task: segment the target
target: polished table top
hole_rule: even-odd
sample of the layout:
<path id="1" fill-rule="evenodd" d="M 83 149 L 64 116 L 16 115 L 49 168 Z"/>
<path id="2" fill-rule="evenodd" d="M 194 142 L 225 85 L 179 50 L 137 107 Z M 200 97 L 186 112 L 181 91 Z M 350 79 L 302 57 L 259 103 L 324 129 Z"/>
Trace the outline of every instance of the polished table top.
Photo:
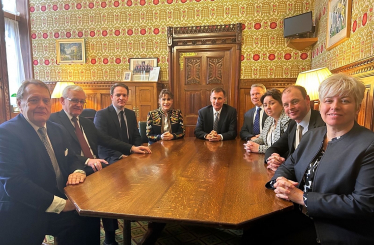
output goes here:
<path id="1" fill-rule="evenodd" d="M 274 173 L 267 170 L 264 164 L 263 154 L 245 154 L 243 147 L 243 141 L 238 140 L 211 142 L 193 138 L 186 138 L 181 140 L 165 141 L 160 141 L 151 145 L 152 154 L 133 154 L 87 177 L 85 182 L 79 185 L 66 187 L 65 191 L 70 200 L 76 205 L 78 211 L 81 215 L 90 216 L 121 218 L 128 220 L 140 220 L 166 222 L 175 221 L 196 224 L 219 226 L 230 228 L 240 228 L 250 221 L 270 214 L 294 208 L 292 203 L 276 198 L 274 192 L 265 188 L 265 184 Z"/>

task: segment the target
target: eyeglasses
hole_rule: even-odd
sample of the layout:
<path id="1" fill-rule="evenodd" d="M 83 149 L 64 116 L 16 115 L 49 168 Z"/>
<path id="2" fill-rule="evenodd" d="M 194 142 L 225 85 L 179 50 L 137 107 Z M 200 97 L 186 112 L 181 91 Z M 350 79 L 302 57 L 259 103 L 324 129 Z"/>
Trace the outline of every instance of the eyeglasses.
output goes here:
<path id="1" fill-rule="evenodd" d="M 86 100 L 73 99 L 67 98 L 65 98 L 75 104 L 81 103 L 82 105 L 86 104 Z"/>

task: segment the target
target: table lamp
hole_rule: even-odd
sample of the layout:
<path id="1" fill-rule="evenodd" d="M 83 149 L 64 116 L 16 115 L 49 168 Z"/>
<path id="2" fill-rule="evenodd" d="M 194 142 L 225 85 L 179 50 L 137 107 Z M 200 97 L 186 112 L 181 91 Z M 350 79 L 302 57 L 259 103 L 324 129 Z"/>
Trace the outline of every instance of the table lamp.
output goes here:
<path id="1" fill-rule="evenodd" d="M 57 82 L 55 87 L 51 96 L 51 98 L 60 98 L 62 97 L 62 93 L 65 87 L 69 85 L 74 85 L 74 83 L 72 82 Z"/>
<path id="2" fill-rule="evenodd" d="M 329 70 L 329 69 L 325 67 L 323 68 L 319 68 L 299 73 L 296 83 L 296 85 L 298 85 L 302 86 L 306 89 L 307 93 L 309 96 L 314 109 L 318 108 L 318 100 L 319 98 L 318 89 L 321 82 L 332 74 Z"/>

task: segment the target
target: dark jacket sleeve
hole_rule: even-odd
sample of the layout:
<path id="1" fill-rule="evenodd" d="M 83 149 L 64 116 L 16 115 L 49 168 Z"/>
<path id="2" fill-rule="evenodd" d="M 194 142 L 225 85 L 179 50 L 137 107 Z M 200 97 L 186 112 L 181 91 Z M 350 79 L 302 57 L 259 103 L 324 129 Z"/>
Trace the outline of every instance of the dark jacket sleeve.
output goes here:
<path id="1" fill-rule="evenodd" d="M 201 108 L 198 112 L 198 117 L 197 122 L 194 133 L 196 137 L 196 138 L 200 139 L 204 139 L 204 136 L 209 133 L 208 131 L 208 133 L 204 131 L 204 117 L 203 112 L 204 112 Z"/>
<path id="2" fill-rule="evenodd" d="M 137 124 L 136 116 L 134 111 L 131 111 L 126 113 L 131 113 L 134 115 L 131 117 L 131 121 L 128 122 L 128 124 L 133 126 L 134 128 L 135 126 L 135 130 L 132 130 L 132 142 L 135 146 L 139 146 L 142 145 L 142 141 Z"/>
<path id="3" fill-rule="evenodd" d="M 255 136 L 252 133 L 252 128 L 249 127 L 250 123 L 249 121 L 254 119 L 248 117 L 244 117 L 244 122 L 240 132 L 240 137 L 241 139 L 246 141 L 251 139 L 251 138 Z"/>
<path id="4" fill-rule="evenodd" d="M 109 135 L 109 131 L 110 127 L 108 124 L 108 119 L 109 115 L 105 109 L 103 110 L 97 111 L 96 115 L 95 113 L 94 123 L 97 130 L 107 135 Z M 100 158 L 104 158 L 106 160 L 110 163 L 117 161 L 121 155 L 123 155 L 124 154 L 119 151 L 115 150 L 99 145 L 99 156 Z"/>
<path id="5" fill-rule="evenodd" d="M 224 133 L 221 133 L 223 137 L 223 140 L 231 140 L 236 138 L 237 134 L 237 112 L 235 108 L 231 107 L 230 106 L 230 110 L 228 112 L 227 118 L 229 125 L 228 131 Z"/>
<path id="6" fill-rule="evenodd" d="M 121 152 L 126 155 L 130 155 L 131 151 L 130 153 L 131 148 L 133 145 L 120 141 L 109 136 L 99 130 L 97 130 L 98 140 L 98 144 L 117 151 Z"/>

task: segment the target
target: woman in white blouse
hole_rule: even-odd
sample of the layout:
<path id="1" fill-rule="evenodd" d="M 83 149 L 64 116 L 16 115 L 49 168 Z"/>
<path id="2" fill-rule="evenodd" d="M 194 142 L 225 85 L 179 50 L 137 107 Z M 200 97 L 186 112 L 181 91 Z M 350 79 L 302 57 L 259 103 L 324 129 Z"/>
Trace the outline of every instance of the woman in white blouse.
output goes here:
<path id="1" fill-rule="evenodd" d="M 259 153 L 263 153 L 274 143 L 275 143 L 286 130 L 288 126 L 290 119 L 285 113 L 283 109 L 281 98 L 283 94 L 277 89 L 270 89 L 261 97 L 261 101 L 263 105 L 265 112 L 269 117 L 265 121 L 263 129 L 259 137 L 258 138 L 247 142 L 244 146 L 247 153 L 252 152 Z"/>

